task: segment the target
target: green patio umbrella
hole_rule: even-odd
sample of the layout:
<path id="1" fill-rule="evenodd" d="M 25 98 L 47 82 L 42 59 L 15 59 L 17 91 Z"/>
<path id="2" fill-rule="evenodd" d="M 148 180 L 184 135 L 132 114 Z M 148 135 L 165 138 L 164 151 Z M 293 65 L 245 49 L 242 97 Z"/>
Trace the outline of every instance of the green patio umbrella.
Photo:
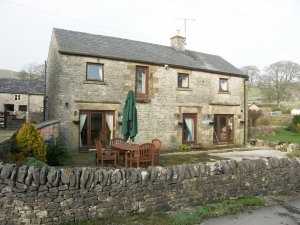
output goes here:
<path id="1" fill-rule="evenodd" d="M 122 133 L 124 136 L 124 140 L 126 141 L 130 138 L 133 143 L 134 141 L 134 139 L 138 131 L 137 115 L 136 104 L 134 93 L 132 90 L 130 90 L 127 95 L 126 101 L 123 109 L 122 128 Z"/>

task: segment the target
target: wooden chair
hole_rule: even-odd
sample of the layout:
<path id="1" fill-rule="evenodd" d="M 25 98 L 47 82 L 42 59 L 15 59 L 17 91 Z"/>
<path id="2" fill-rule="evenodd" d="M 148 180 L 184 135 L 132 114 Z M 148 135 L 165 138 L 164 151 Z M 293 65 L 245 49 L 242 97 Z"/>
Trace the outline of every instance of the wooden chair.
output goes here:
<path id="1" fill-rule="evenodd" d="M 147 163 L 151 163 L 151 166 L 155 165 L 154 164 L 154 145 L 151 143 L 146 143 L 141 145 L 140 144 L 137 154 L 137 158 L 135 159 L 138 167 L 142 164 L 146 165 Z"/>
<path id="2" fill-rule="evenodd" d="M 160 155 L 162 142 L 158 139 L 156 138 L 157 139 L 152 139 L 152 143 L 154 146 L 154 159 L 157 155 L 158 160 L 158 164 L 160 164 Z"/>
<path id="3" fill-rule="evenodd" d="M 113 161 L 115 166 L 117 165 L 117 162 L 118 152 L 114 151 L 106 151 L 106 150 L 102 148 L 102 145 L 100 141 L 96 141 L 96 148 L 97 154 L 96 152 L 97 160 L 97 164 L 98 166 L 100 161 L 102 166 L 103 165 L 105 161 Z"/>
<path id="4" fill-rule="evenodd" d="M 110 142 L 110 150 L 111 150 L 115 151 L 116 150 L 111 147 L 113 144 L 125 143 L 123 139 L 121 138 L 113 138 Z M 118 152 L 118 160 L 120 155 L 121 156 L 125 157 L 123 152 L 116 151 Z"/>
<path id="5" fill-rule="evenodd" d="M 123 139 L 121 138 L 115 138 L 111 140 L 111 145 L 114 144 L 125 143 Z"/>

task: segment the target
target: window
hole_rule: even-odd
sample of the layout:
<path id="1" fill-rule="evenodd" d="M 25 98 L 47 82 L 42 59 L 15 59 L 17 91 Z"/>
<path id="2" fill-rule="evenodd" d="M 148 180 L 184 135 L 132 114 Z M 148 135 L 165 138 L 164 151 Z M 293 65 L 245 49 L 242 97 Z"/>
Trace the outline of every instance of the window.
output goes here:
<path id="1" fill-rule="evenodd" d="M 85 79 L 89 80 L 104 81 L 103 70 L 103 66 L 102 64 L 88 63 L 87 64 L 87 78 Z"/>
<path id="2" fill-rule="evenodd" d="M 27 110 L 27 105 L 19 105 L 19 111 L 26 112 Z"/>
<path id="3" fill-rule="evenodd" d="M 114 136 L 114 111 L 92 111 L 86 110 L 84 111 L 80 111 L 80 117 L 79 132 L 80 130 L 79 144 L 80 150 L 84 151 L 86 150 L 95 148 L 95 141 L 99 139 L 102 143 L 103 147 L 109 146 L 110 141 Z"/>
<path id="4" fill-rule="evenodd" d="M 19 101 L 20 99 L 21 101 L 21 95 L 19 94 L 15 94 L 15 100 Z"/>
<path id="5" fill-rule="evenodd" d="M 178 87 L 181 88 L 189 88 L 189 75 L 187 74 L 182 73 L 178 73 Z"/>
<path id="6" fill-rule="evenodd" d="M 4 111 L 14 111 L 14 104 L 4 104 Z"/>
<path id="7" fill-rule="evenodd" d="M 148 89 L 148 84 L 147 86 L 148 80 L 148 67 L 137 66 L 136 69 L 136 97 L 139 98 L 145 98 L 147 97 Z"/>
<path id="8" fill-rule="evenodd" d="M 220 78 L 219 83 L 219 91 L 222 92 L 228 92 L 229 90 L 228 83 L 228 79 Z"/>
<path id="9" fill-rule="evenodd" d="M 183 131 L 182 138 L 182 143 L 188 144 L 192 144 L 197 143 L 196 136 L 197 138 L 197 115 L 195 114 L 183 114 L 183 128 L 182 133 Z"/>

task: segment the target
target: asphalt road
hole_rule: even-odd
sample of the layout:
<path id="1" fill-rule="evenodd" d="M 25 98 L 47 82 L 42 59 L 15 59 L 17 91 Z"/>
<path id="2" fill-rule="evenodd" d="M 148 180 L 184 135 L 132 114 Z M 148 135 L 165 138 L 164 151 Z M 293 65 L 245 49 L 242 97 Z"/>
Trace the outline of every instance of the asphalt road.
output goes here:
<path id="1" fill-rule="evenodd" d="M 300 195 L 293 200 L 283 203 L 280 205 L 269 207 L 248 211 L 244 213 L 236 215 L 231 215 L 223 217 L 218 218 L 210 219 L 200 224 L 203 225 L 300 225 Z"/>

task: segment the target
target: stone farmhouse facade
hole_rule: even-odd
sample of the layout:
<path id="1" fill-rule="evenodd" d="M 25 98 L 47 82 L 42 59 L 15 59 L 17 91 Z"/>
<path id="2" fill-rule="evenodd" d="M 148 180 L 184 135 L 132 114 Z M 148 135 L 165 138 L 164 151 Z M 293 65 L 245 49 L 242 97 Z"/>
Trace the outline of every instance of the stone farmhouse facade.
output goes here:
<path id="1" fill-rule="evenodd" d="M 207 147 L 222 144 L 244 144 L 246 135 L 245 123 L 246 107 L 245 82 L 248 78 L 242 72 L 219 56 L 202 53 L 185 49 L 185 38 L 177 35 L 171 38 L 171 46 L 166 46 L 118 38 L 59 29 L 54 29 L 52 34 L 47 63 L 46 90 L 47 101 L 46 108 L 46 118 L 60 120 L 60 126 L 61 138 L 67 146 L 75 151 L 87 151 L 94 148 L 94 141 L 99 138 L 110 139 L 114 137 L 122 137 L 121 131 L 122 111 L 128 90 L 133 90 L 136 96 L 139 127 L 135 142 L 140 143 L 150 142 L 154 137 L 162 140 L 163 148 L 176 148 L 182 144 Z"/>
<path id="2" fill-rule="evenodd" d="M 4 78 L 0 78 L 0 112 L 8 112 L 17 116 L 21 115 L 24 117 L 27 113 L 27 117 L 26 119 L 32 122 L 38 122 L 42 121 L 43 117 L 43 106 L 44 96 L 45 84 L 44 80 L 30 79 L 23 80 L 21 79 Z"/>

